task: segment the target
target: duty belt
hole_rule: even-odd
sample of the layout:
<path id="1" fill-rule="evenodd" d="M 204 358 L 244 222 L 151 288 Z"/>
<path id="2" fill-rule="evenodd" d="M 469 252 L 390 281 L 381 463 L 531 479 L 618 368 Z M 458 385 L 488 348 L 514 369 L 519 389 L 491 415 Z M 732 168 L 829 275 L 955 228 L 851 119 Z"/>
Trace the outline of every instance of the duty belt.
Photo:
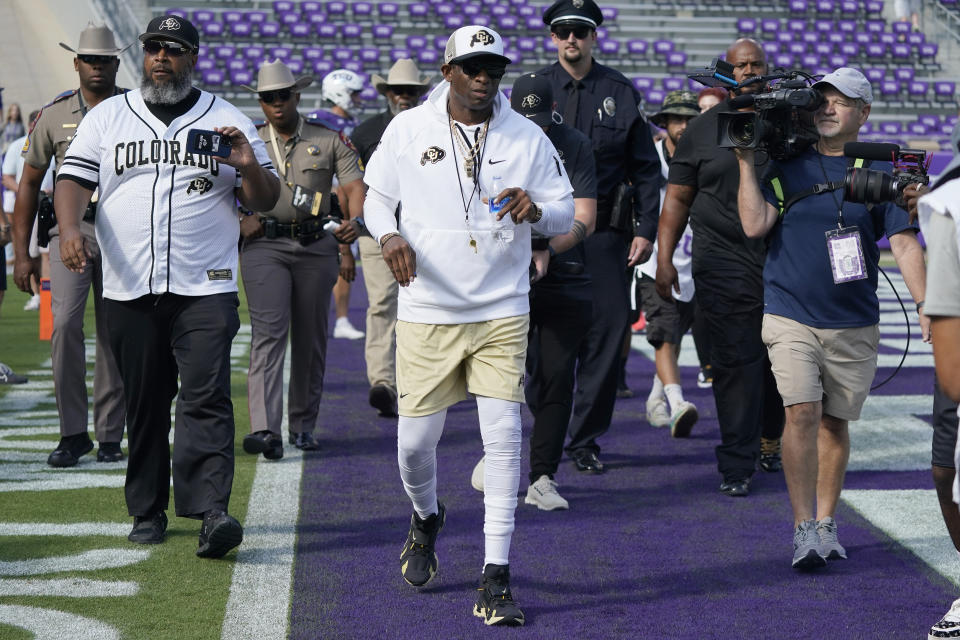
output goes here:
<path id="1" fill-rule="evenodd" d="M 326 235 L 319 219 L 311 219 L 300 222 L 280 223 L 274 218 L 264 217 L 265 237 L 269 239 L 280 238 L 287 238 L 298 240 L 302 246 L 307 246 L 321 239 Z"/>

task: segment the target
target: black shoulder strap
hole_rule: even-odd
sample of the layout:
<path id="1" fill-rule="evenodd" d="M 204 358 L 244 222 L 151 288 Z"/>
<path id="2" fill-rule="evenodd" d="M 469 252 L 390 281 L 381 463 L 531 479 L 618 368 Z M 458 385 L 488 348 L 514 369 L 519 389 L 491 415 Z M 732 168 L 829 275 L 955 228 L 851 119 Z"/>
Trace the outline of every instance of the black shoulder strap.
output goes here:
<path id="1" fill-rule="evenodd" d="M 809 188 L 792 195 L 788 198 L 785 195 L 783 188 L 782 180 L 780 175 L 774 175 L 769 181 L 779 204 L 779 216 L 783 217 L 788 210 L 797 202 L 809 196 L 840 188 L 843 184 L 830 183 L 816 184 Z M 848 167 L 853 168 L 868 168 L 872 161 L 859 158 L 849 158 L 848 163 Z"/>

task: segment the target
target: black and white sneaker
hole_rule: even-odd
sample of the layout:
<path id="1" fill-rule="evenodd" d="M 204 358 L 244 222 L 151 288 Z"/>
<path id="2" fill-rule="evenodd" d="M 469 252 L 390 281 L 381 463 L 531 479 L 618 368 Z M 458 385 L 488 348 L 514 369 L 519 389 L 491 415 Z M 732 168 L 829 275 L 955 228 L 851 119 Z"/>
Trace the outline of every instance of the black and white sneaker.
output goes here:
<path id="1" fill-rule="evenodd" d="M 937 623 L 933 625 L 928 635 L 928 640 L 935 640 L 947 638 L 960 638 L 960 598 L 953 602 L 949 611 Z"/>
<path id="2" fill-rule="evenodd" d="M 438 502 L 438 512 L 423 520 L 416 512 L 413 513 L 407 539 L 400 557 L 401 561 L 401 572 L 405 581 L 414 586 L 424 586 L 432 580 L 438 570 L 438 559 L 435 549 L 435 545 L 438 534 L 442 528 L 445 520 L 445 508 L 443 503 Z"/>
<path id="3" fill-rule="evenodd" d="M 522 626 L 525 620 L 523 613 L 513 599 L 509 584 L 509 565 L 499 565 L 487 564 L 484 569 L 483 576 L 476 603 L 473 610 L 474 615 L 484 619 L 485 625 Z"/>

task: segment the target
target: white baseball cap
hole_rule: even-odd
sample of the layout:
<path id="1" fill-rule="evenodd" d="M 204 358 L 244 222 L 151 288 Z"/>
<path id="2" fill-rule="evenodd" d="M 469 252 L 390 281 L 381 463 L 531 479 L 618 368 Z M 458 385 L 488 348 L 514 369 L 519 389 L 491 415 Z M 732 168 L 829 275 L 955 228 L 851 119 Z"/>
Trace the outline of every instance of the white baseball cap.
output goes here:
<path id="1" fill-rule="evenodd" d="M 866 104 L 871 104 L 873 100 L 873 94 L 872 87 L 868 79 L 858 70 L 847 67 L 841 67 L 826 75 L 812 87 L 819 88 L 823 85 L 831 86 L 847 97 L 862 99 Z"/>
<path id="2" fill-rule="evenodd" d="M 449 64 L 481 56 L 487 56 L 500 59 L 506 64 L 512 63 L 510 59 L 503 55 L 503 41 L 500 35 L 488 27 L 477 25 L 469 25 L 457 29 L 450 37 L 446 45 L 444 56 L 444 63 Z"/>

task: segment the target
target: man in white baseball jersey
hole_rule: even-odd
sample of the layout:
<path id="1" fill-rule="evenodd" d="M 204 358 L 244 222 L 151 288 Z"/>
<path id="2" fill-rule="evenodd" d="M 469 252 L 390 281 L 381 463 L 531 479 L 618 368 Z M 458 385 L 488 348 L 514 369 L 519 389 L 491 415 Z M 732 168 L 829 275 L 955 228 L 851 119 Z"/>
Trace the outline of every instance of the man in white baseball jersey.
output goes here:
<path id="1" fill-rule="evenodd" d="M 509 101 L 497 90 L 507 64 L 500 35 L 485 27 L 469 26 L 458 29 L 448 41 L 441 71 L 445 81 L 433 90 L 425 104 L 398 114 L 388 126 L 364 177 L 369 187 L 364 217 L 398 283 L 397 378 L 399 397 L 398 456 L 402 481 L 415 509 L 401 559 L 401 571 L 406 582 L 419 587 L 432 580 L 438 565 L 435 543 L 446 513 L 436 491 L 436 448 L 449 406 L 465 399 L 467 390 L 476 396 L 484 448 L 485 558 L 480 592 L 473 611 L 488 624 L 523 624 L 525 617 L 510 595 L 508 555 L 519 486 L 524 363 L 527 345 L 532 227 L 545 236 L 569 232 L 574 214 L 572 188 L 553 145 L 539 127 L 511 109 Z M 394 214 L 399 203 L 402 208 L 399 229 Z"/>
<path id="2" fill-rule="evenodd" d="M 103 290 L 112 344 L 123 382 L 128 418 L 129 461 L 125 489 L 128 511 L 135 521 L 128 540 L 148 544 L 161 543 L 165 536 L 170 479 L 170 404 L 177 395 L 173 472 L 176 514 L 202 520 L 197 556 L 220 557 L 242 542 L 242 526 L 227 513 L 233 477 L 234 422 L 230 391 L 230 345 L 239 327 L 237 281 L 239 225 L 235 199 L 252 210 L 270 210 L 279 197 L 280 185 L 265 148 L 250 120 L 226 101 L 192 87 L 191 79 L 199 45 L 197 30 L 187 20 L 170 15 L 153 19 L 140 37 L 144 52 L 144 74 L 141 89 L 104 101 L 81 122 L 62 165 L 55 196 L 64 264 L 71 270 L 82 269 L 87 260 L 85 241 L 78 227 L 82 213 L 94 190 L 100 189 L 96 233 L 103 260 Z M 188 151 L 187 138 L 192 129 L 215 130 L 219 143 L 232 145 L 227 158 Z"/>

